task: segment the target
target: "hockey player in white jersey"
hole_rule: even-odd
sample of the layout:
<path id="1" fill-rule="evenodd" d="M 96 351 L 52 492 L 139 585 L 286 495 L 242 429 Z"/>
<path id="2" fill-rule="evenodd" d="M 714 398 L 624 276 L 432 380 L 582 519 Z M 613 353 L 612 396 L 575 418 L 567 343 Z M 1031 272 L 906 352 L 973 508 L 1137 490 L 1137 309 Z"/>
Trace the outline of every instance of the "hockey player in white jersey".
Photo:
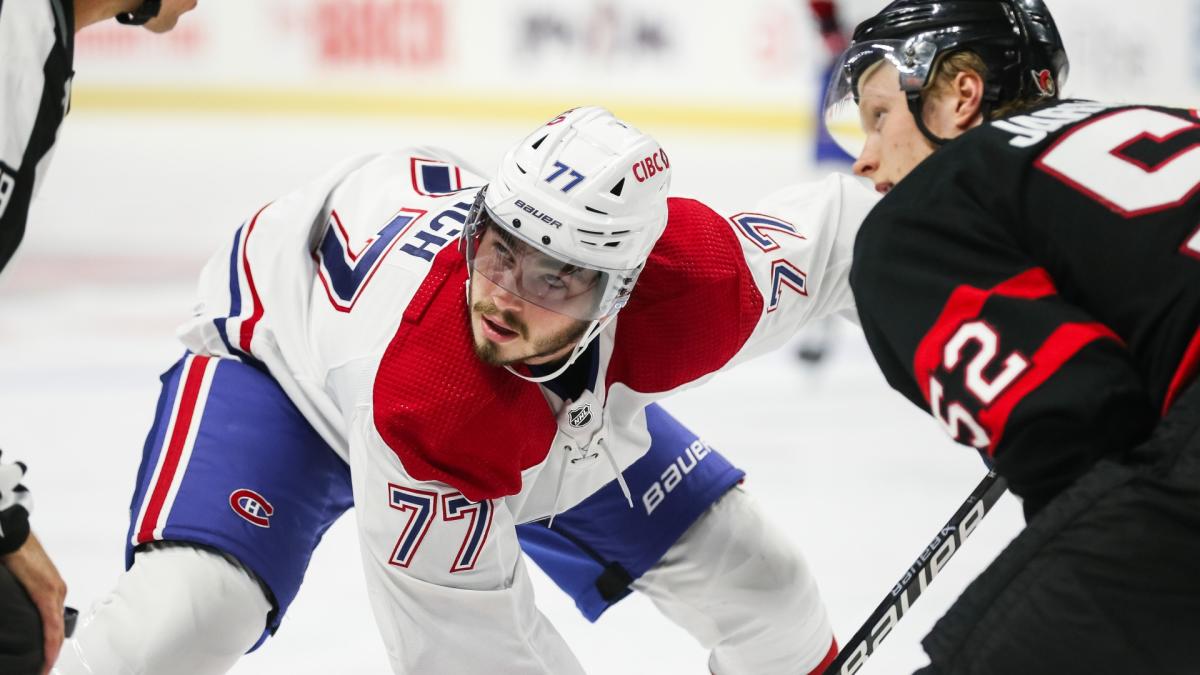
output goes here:
<path id="1" fill-rule="evenodd" d="M 721 216 L 694 199 L 667 199 L 671 161 L 655 141 L 598 108 L 576 108 L 542 125 L 506 155 L 494 180 L 486 181 L 442 150 L 416 149 L 355 159 L 259 211 L 205 267 L 196 316 L 181 332 L 189 353 L 167 373 L 132 501 L 126 572 L 111 595 L 98 602 L 59 664 L 60 673 L 219 673 L 278 629 L 322 532 L 348 508 L 355 505 L 369 595 L 393 670 L 398 673 L 578 673 L 582 669 L 562 638 L 534 606 L 522 548 L 594 619 L 633 588 L 712 651 L 708 665 L 714 674 L 819 673 L 837 651 L 825 610 L 806 563 L 739 486 L 742 473 L 654 403 L 659 399 L 784 343 L 807 321 L 852 309 L 847 277 L 854 232 L 876 198 L 868 189 L 840 176 L 778 194 L 758 211 Z"/>

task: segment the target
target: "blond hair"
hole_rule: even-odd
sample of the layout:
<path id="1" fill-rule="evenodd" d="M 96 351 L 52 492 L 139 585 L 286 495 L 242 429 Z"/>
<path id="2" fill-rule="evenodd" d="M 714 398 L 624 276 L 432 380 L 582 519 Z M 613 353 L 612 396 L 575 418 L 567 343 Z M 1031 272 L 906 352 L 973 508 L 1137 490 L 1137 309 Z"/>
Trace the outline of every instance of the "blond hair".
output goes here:
<path id="1" fill-rule="evenodd" d="M 932 74 L 922 91 L 923 95 L 938 95 L 950 92 L 955 76 L 961 72 L 971 71 L 977 73 L 986 83 L 988 75 L 988 69 L 983 59 L 977 54 L 969 50 L 961 50 L 939 57 L 934 66 Z M 1046 98 L 1038 96 L 1025 96 L 1015 99 L 1001 102 L 989 111 L 988 119 L 995 119 L 1028 109 L 1045 102 Z"/>

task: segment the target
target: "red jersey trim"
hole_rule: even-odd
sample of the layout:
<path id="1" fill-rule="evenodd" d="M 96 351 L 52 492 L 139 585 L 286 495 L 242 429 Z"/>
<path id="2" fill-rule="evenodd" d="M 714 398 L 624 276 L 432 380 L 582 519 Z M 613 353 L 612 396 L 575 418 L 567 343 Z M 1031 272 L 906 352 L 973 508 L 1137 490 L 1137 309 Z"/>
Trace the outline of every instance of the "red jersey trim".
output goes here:
<path id="1" fill-rule="evenodd" d="M 839 648 L 835 637 L 831 642 L 829 649 L 821 662 L 815 667 L 809 671 L 808 675 L 822 675 L 836 659 L 839 652 Z"/>
<path id="2" fill-rule="evenodd" d="M 1164 417 L 1170 408 L 1178 397 L 1196 377 L 1200 370 L 1200 330 L 1198 330 L 1185 350 L 1182 360 L 1172 379 L 1165 396 L 1161 413 Z"/>
<path id="3" fill-rule="evenodd" d="M 461 170 L 458 166 L 445 161 L 422 157 L 410 156 L 410 175 L 414 192 L 420 195 L 438 197 L 448 195 L 463 189 L 462 184 Z M 450 190 L 446 192 L 434 192 L 423 189 L 424 180 L 420 176 L 420 165 L 429 165 L 444 166 L 452 170 L 450 177 Z"/>
<path id="4" fill-rule="evenodd" d="M 986 302 L 993 296 L 1009 297 L 1032 300 L 1058 294 L 1047 270 L 1036 266 L 989 289 L 982 289 L 962 284 L 954 290 L 934 324 L 919 344 L 915 353 L 913 367 L 914 376 L 926 402 L 930 402 L 929 379 L 942 359 L 942 351 L 945 345 L 964 322 L 977 318 Z"/>
<path id="5" fill-rule="evenodd" d="M 1108 327 L 1098 322 L 1063 324 L 1054 331 L 1030 359 L 1030 369 L 1024 373 L 990 406 L 982 411 L 979 416 L 980 422 L 989 433 L 992 442 L 987 449 L 988 456 L 993 456 L 1002 439 L 1008 420 L 1014 408 L 1031 392 L 1039 387 L 1085 346 L 1098 339 L 1108 338 L 1121 343 L 1121 339 Z"/>
<path id="6" fill-rule="evenodd" d="M 249 240 L 260 214 L 271 204 L 267 204 L 256 213 L 248 226 L 242 245 L 242 264 L 248 287 L 251 295 L 252 313 L 250 317 L 243 322 L 240 328 L 240 334 L 239 345 L 242 351 L 248 354 L 252 354 L 251 347 L 255 326 L 264 314 L 264 309 L 254 282 L 248 255 Z"/>

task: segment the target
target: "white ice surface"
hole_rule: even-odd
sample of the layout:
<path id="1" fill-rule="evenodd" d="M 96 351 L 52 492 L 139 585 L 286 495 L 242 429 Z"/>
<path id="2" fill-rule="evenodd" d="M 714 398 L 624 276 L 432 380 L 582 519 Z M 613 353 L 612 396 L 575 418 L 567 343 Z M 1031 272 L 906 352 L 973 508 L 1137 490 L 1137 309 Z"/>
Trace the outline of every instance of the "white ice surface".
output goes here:
<path id="1" fill-rule="evenodd" d="M 129 494 L 158 392 L 157 375 L 181 353 L 172 330 L 189 312 L 192 281 L 206 255 L 257 207 L 348 155 L 414 143 L 444 145 L 485 167 L 494 165 L 503 149 L 527 130 L 503 126 L 467 129 L 430 120 L 392 124 L 354 120 L 114 117 L 73 114 L 65 127 L 48 180 L 32 211 L 26 245 L 0 281 L 0 443 L 7 459 L 25 459 L 37 503 L 32 523 L 70 585 L 68 603 L 84 609 L 121 573 Z M 668 408 L 749 473 L 747 485 L 806 553 L 818 577 L 839 638 L 846 640 L 982 476 L 983 468 L 972 452 L 952 445 L 930 419 L 886 387 L 855 327 L 840 323 L 831 357 L 817 370 L 803 368 L 789 352 L 768 356 L 667 402 Z M 388 669 L 366 599 L 352 517 L 331 528 L 278 635 L 239 663 L 234 673 L 384 673 Z M 571 643 L 589 672 L 601 674 L 697 674 L 706 672 L 704 652 L 639 597 L 628 597 L 593 626 L 582 619 L 568 599 L 535 570 L 539 604 Z M 751 206 L 755 197 L 809 174 L 804 143 L 786 137 L 658 133 L 676 168 L 675 191 L 731 207 Z M 861 672 L 867 675 L 910 672 L 925 662 L 918 641 L 970 580 L 1022 526 L 1017 502 L 1006 496 Z M 669 337 L 683 341 L 704 334 L 704 316 Z"/>

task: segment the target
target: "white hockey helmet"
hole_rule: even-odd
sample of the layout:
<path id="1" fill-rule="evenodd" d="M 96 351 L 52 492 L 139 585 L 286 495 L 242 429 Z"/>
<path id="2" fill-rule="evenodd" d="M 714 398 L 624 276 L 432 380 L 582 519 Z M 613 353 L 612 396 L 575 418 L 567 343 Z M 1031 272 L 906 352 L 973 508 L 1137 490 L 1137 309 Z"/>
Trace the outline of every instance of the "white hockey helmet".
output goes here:
<path id="1" fill-rule="evenodd" d="M 583 320 L 595 320 L 612 315 L 625 304 L 648 255 L 666 227 L 670 164 L 656 140 L 630 126 L 602 107 L 579 107 L 562 113 L 533 132 L 504 156 L 495 179 L 480 191 L 468 217 L 463 240 L 469 266 L 496 284 L 534 304 Z M 497 227 L 501 251 L 479 246 L 489 227 Z"/>

